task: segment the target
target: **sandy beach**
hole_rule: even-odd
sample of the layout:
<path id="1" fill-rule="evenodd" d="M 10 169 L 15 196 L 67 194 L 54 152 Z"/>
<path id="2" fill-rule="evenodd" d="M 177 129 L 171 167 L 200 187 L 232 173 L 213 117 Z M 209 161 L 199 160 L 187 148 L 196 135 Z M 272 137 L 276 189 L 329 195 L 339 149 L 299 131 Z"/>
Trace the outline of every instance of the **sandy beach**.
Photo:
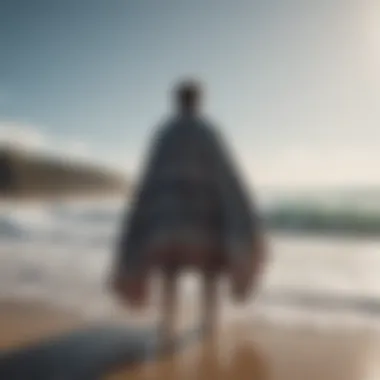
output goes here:
<path id="1" fill-rule="evenodd" d="M 322 332 L 302 331 L 294 327 L 290 329 L 267 325 L 263 326 L 245 321 L 243 322 L 225 322 L 215 338 L 193 343 L 179 353 L 148 363 L 131 367 L 125 366 L 104 377 L 109 380 L 128 379 L 148 379 L 167 380 L 196 378 L 197 379 L 262 379 L 281 380 L 314 379 L 335 380 L 339 379 L 350 380 L 368 380 L 377 379 L 376 373 L 379 369 L 376 358 L 379 346 L 377 337 L 361 332 Z M 0 306 L 0 349 L 21 347 L 87 325 L 77 316 L 68 314 L 41 304 L 2 302 Z"/>
<path id="2" fill-rule="evenodd" d="M 82 319 L 77 316 L 67 313 L 63 313 L 59 310 L 52 308 L 47 305 L 42 303 L 22 302 L 15 302 L 10 300 L 0 302 L 0 350 L 13 349 L 28 345 L 50 337 L 54 335 L 70 331 L 75 328 L 84 325 Z"/>

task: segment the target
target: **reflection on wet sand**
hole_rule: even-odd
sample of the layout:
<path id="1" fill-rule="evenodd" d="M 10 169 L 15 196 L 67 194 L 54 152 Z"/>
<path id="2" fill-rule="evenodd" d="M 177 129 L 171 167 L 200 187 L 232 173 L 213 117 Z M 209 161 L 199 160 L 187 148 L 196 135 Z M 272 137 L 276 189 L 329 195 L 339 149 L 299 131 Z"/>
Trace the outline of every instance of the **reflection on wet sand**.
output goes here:
<path id="1" fill-rule="evenodd" d="M 203 342 L 171 357 L 154 362 L 119 371 L 106 379 L 113 380 L 129 379 L 134 380 L 173 380 L 184 379 L 217 380 L 237 379 L 242 380 L 321 380 L 372 380 L 376 378 L 368 374 L 378 369 L 372 367 L 375 361 L 371 360 L 378 345 L 378 339 L 373 339 L 363 332 L 347 332 L 343 333 L 333 332 L 301 331 L 297 329 L 271 328 L 267 327 L 262 329 L 252 326 L 240 326 L 238 334 L 235 330 L 224 331 L 218 334 L 218 339 Z"/>
<path id="2" fill-rule="evenodd" d="M 244 380 L 254 378 L 260 380 L 264 380 L 268 379 L 268 368 L 263 356 L 262 355 L 252 342 L 239 342 L 230 346 L 227 352 L 221 355 L 221 354 L 214 343 L 210 349 L 206 345 L 202 348 L 197 368 L 196 375 L 196 379 L 218 379 L 225 380 L 234 378 Z"/>
<path id="3" fill-rule="evenodd" d="M 178 353 L 171 357 L 155 362 L 137 366 L 135 368 L 122 370 L 107 379 L 114 380 L 128 379 L 139 380 L 146 380 L 150 379 L 163 380 L 193 379 L 206 380 L 227 380 L 235 378 L 241 380 L 251 380 L 252 378 L 259 380 L 264 380 L 269 379 L 267 363 L 265 361 L 257 346 L 252 342 L 244 341 L 231 342 L 228 346 L 223 344 L 220 340 L 214 339 L 197 344 L 196 347 L 190 348 L 182 354 Z"/>
<path id="4" fill-rule="evenodd" d="M 246 322 L 241 321 L 235 323 L 227 319 L 214 339 L 193 342 L 174 354 L 132 367 L 126 365 L 103 378 L 109 380 L 177 380 L 181 379 L 218 380 L 229 379 L 254 380 L 379 380 L 380 367 L 378 359 L 380 350 L 378 334 L 374 333 L 369 334 L 355 329 L 340 331 L 336 329 L 306 330 L 298 326 L 286 328 L 267 323 L 262 324 L 247 317 Z M 38 305 L 1 303 L 0 308 L 0 348 L 7 349 L 26 346 L 51 336 L 83 328 L 83 321 L 75 317 Z"/>

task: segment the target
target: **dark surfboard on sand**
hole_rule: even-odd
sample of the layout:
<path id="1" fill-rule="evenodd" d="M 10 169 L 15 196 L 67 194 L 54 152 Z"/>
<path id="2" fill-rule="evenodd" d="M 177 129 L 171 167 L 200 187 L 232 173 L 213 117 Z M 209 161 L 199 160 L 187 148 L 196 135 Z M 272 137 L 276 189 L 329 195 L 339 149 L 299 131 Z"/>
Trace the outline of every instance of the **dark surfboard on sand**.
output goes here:
<path id="1" fill-rule="evenodd" d="M 164 350 L 160 347 L 157 330 L 153 328 L 139 328 L 131 326 L 102 326 L 79 330 L 52 338 L 23 348 L 0 353 L 0 379 L 11 380 L 91 380 L 101 379 L 111 370 L 120 366 L 132 366 L 139 363 L 156 359 L 160 356 L 172 353 L 167 351 L 174 351 L 185 347 L 189 343 L 194 342 L 200 335 L 198 328 L 185 332 L 179 337 L 170 350 Z"/>

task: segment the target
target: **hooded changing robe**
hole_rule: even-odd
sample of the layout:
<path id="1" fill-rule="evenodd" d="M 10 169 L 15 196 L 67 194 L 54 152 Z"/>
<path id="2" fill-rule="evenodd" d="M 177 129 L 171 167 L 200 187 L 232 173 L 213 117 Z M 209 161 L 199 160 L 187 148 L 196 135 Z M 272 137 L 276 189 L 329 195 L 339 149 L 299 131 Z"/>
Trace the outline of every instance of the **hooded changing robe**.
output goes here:
<path id="1" fill-rule="evenodd" d="M 123 223 L 119 242 L 115 268 L 118 286 L 123 288 L 123 294 L 132 301 L 142 302 L 146 296 L 147 283 L 151 270 L 155 268 L 174 268 L 178 269 L 193 268 L 205 271 L 223 272 L 229 275 L 235 295 L 244 297 L 250 289 L 258 264 L 260 233 L 258 217 L 219 134 L 208 121 L 200 117 L 189 115 L 182 115 L 172 120 L 158 130 L 152 144 L 142 177 L 139 182 L 134 198 Z"/>

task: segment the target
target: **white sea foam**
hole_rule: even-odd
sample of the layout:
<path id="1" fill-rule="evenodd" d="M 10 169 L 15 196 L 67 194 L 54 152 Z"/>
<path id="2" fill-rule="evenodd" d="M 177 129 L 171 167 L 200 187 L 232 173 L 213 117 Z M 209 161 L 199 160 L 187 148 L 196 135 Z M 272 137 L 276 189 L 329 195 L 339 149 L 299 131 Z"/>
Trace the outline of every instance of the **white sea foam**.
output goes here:
<path id="1" fill-rule="evenodd" d="M 74 310 L 92 318 L 107 317 L 115 310 L 115 303 L 106 286 L 106 282 L 116 236 L 119 226 L 123 206 L 120 201 L 104 202 L 98 201 L 94 203 L 48 204 L 20 208 L 20 206 L 3 206 L 0 212 L 0 298 L 6 298 L 42 300 L 66 309 Z M 380 240 L 359 240 L 336 238 L 325 238 L 291 237 L 271 236 L 272 255 L 259 297 L 241 308 L 225 307 L 225 314 L 237 318 L 255 318 L 262 322 L 286 323 L 290 326 L 301 323 L 314 328 L 327 328 L 328 326 L 378 328 L 380 319 Z M 190 275 L 184 281 L 183 292 L 195 294 L 196 283 L 195 277 Z M 228 298 L 224 296 L 224 306 L 230 305 Z"/>

